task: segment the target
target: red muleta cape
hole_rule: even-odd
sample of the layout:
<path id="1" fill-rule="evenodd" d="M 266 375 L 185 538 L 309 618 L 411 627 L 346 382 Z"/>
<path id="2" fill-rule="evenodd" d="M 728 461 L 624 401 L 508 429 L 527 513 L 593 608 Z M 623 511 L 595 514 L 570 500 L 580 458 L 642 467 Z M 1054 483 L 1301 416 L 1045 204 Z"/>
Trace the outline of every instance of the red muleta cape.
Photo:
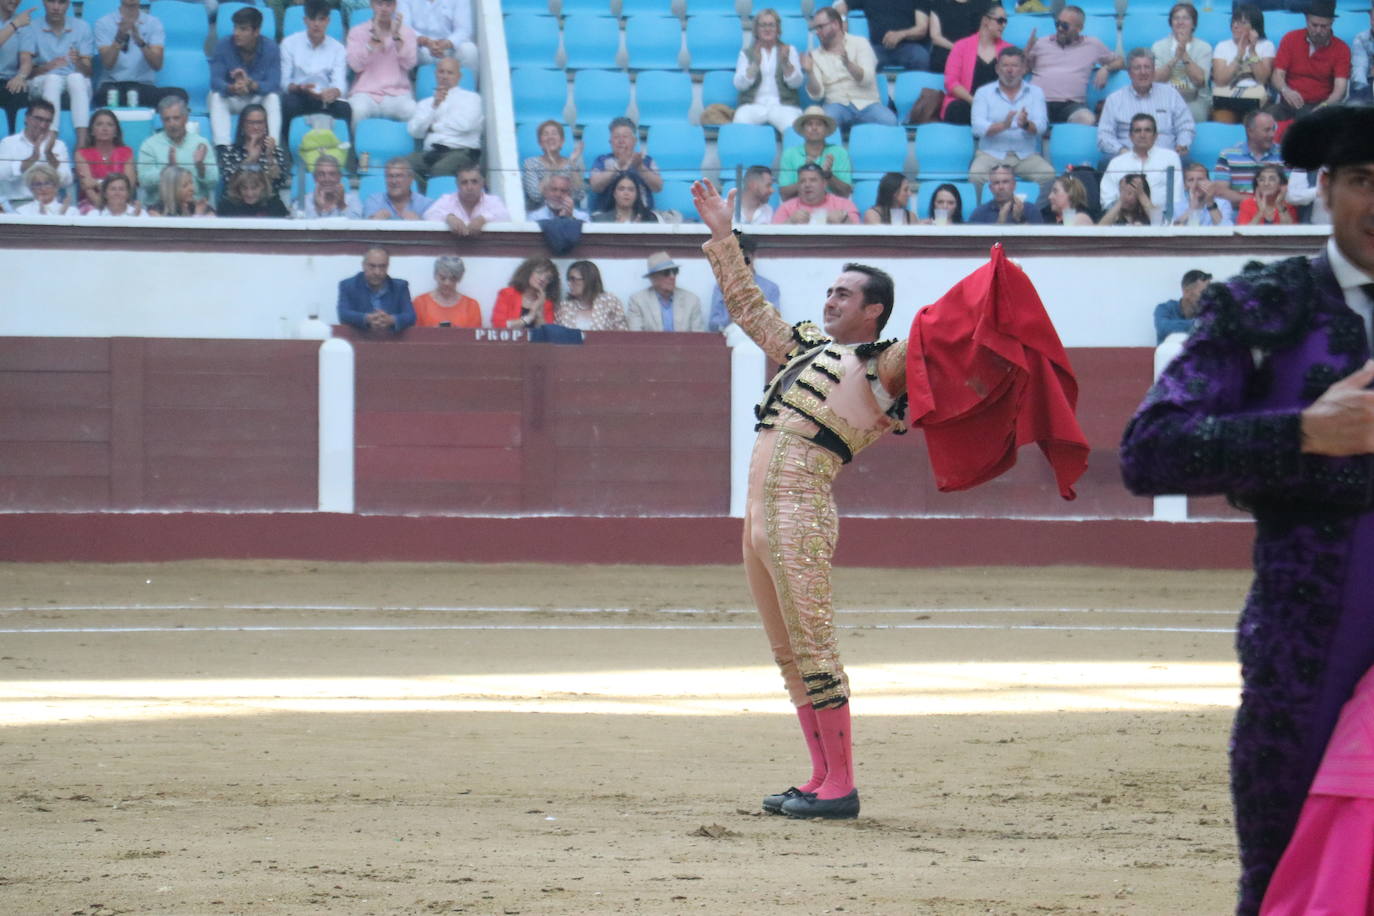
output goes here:
<path id="1" fill-rule="evenodd" d="M 1052 466 L 1062 498 L 1075 499 L 1073 485 L 1086 470 L 1089 447 L 1075 416 L 1077 382 L 1057 334 L 1032 283 L 1021 268 L 1010 262 L 1000 244 L 993 246 L 989 263 L 974 271 L 933 304 L 920 310 L 912 322 L 906 364 L 910 425 L 922 427 L 939 491 L 965 490 L 994 478 L 1014 465 L 1018 447 L 1036 441 Z"/>

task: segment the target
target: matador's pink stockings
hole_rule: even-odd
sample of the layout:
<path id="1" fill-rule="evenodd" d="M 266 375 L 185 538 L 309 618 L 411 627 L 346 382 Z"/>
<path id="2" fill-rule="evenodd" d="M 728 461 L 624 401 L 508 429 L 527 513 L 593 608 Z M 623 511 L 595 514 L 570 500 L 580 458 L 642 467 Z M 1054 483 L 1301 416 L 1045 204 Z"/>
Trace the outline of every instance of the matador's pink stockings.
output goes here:
<path id="1" fill-rule="evenodd" d="M 811 779 L 797 788 L 803 792 L 815 792 L 823 783 L 827 774 L 827 769 L 816 712 L 809 704 L 795 708 L 811 759 L 813 769 Z"/>

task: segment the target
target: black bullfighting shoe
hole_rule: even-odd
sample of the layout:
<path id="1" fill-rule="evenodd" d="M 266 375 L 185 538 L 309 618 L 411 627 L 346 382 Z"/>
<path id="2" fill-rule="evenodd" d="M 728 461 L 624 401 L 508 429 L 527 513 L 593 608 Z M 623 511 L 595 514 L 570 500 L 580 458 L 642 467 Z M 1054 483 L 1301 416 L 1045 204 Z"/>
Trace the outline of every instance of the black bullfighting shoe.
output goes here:
<path id="1" fill-rule="evenodd" d="M 790 799 L 799 798 L 814 797 L 813 793 L 804 793 L 795 787 L 790 787 L 782 793 L 767 796 L 763 799 L 762 807 L 765 812 L 772 814 L 783 814 L 783 804 Z"/>
<path id="2" fill-rule="evenodd" d="M 838 799 L 819 799 L 813 794 L 806 794 L 783 801 L 781 813 L 789 817 L 798 818 L 850 819 L 858 817 L 860 809 L 859 793 L 856 789 Z"/>

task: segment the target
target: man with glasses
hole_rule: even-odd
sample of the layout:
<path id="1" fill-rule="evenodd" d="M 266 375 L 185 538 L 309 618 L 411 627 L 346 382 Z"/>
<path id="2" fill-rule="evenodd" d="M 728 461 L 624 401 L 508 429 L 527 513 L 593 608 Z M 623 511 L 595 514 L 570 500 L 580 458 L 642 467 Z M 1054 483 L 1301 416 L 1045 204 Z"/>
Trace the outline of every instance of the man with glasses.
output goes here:
<path id="1" fill-rule="evenodd" d="M 1099 150 L 1108 158 L 1130 152 L 1135 145 L 1130 131 L 1136 115 L 1147 114 L 1154 119 L 1157 133 L 1155 143 L 1166 149 L 1173 149 L 1182 157 L 1186 155 L 1195 135 L 1195 121 L 1182 95 L 1170 84 L 1154 82 L 1155 69 L 1153 52 L 1147 48 L 1134 48 L 1128 55 L 1127 62 L 1130 84 L 1108 95 L 1104 102 L 1097 135 Z"/>
<path id="2" fill-rule="evenodd" d="M 678 265 L 670 258 L 667 252 L 656 252 L 648 257 L 646 277 L 650 282 L 650 287 L 630 295 L 626 310 L 629 329 L 633 331 L 668 331 L 705 332 L 707 328 L 699 297 L 688 291 L 677 288 Z"/>
<path id="3" fill-rule="evenodd" d="M 72 183 L 71 155 L 66 146 L 53 129 L 55 110 L 50 102 L 40 99 L 31 102 L 26 113 L 23 131 L 0 140 L 0 200 L 16 205 L 29 201 L 33 196 L 21 178 L 30 167 L 43 161 L 57 171 L 61 187 L 65 188 Z"/>
<path id="4" fill-rule="evenodd" d="M 1123 59 L 1096 37 L 1083 35 L 1082 30 L 1086 20 L 1084 11 L 1076 6 L 1064 6 L 1056 18 L 1054 35 L 1051 40 L 1037 41 L 1035 29 L 1031 32 L 1026 45 L 1027 60 L 1032 74 L 1032 84 L 1044 92 L 1050 122 L 1091 125 L 1096 122 L 1095 112 L 1085 104 L 1087 89 L 1094 67 L 1098 67 L 1095 79 L 1098 89 L 1105 87 L 1109 74 L 1124 67 Z"/>
<path id="5" fill-rule="evenodd" d="M 819 42 L 819 47 L 801 55 L 802 69 L 807 73 L 807 91 L 813 99 L 821 100 L 824 111 L 844 130 L 856 123 L 898 124 L 894 112 L 881 104 L 876 82 L 877 64 L 873 49 L 865 39 L 846 33 L 841 16 L 831 7 L 822 7 L 812 17 L 812 28 Z"/>
<path id="6" fill-rule="evenodd" d="M 1313 0 L 1306 13 L 1306 29 L 1289 32 L 1281 39 L 1274 62 L 1270 85 L 1280 98 L 1268 109 L 1278 121 L 1290 120 L 1329 105 L 1338 104 L 1344 99 L 1351 74 L 1351 51 L 1347 44 L 1333 35 L 1332 26 L 1336 16 L 1334 0 Z"/>

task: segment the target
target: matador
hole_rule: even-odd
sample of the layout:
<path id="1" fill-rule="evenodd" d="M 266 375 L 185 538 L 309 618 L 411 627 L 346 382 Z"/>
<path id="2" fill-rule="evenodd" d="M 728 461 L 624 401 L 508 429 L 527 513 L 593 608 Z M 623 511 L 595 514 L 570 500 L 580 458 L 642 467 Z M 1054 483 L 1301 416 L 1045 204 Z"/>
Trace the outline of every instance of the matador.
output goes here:
<path id="1" fill-rule="evenodd" d="M 811 779 L 762 800 L 764 811 L 800 818 L 857 818 L 861 806 L 853 772 L 849 683 L 836 647 L 831 592 L 831 566 L 839 523 L 831 485 L 842 466 L 890 430 L 901 431 L 908 397 L 908 341 L 878 340 L 894 308 L 892 277 L 877 268 L 849 262 L 827 292 L 821 328 L 810 322 L 790 326 L 765 300 L 731 230 L 732 203 L 704 181 L 693 186 L 694 201 L 713 238 L 703 246 L 732 319 L 775 363 L 782 364 L 756 410 L 758 434 L 750 461 L 742 551 L 748 582 L 811 756 Z M 1010 333 L 993 319 L 965 332 L 964 325 L 980 310 L 967 302 L 952 302 L 947 312 L 958 317 L 926 327 L 918 317 L 912 333 L 919 349 L 935 330 L 969 343 L 969 348 L 941 357 L 959 372 L 928 372 L 923 354 L 917 352 L 910 395 L 924 418 L 933 421 L 926 431 L 956 445 L 931 452 L 941 490 L 973 486 L 1011 466 L 1017 444 L 1036 439 L 1056 466 L 1064 496 L 1072 498 L 1070 484 L 1082 471 L 1077 445 L 1054 440 L 1037 424 L 1020 422 L 1015 404 L 1049 404 L 1039 380 L 1042 355 L 1021 339 L 1053 337 L 1053 350 L 1060 346 L 1036 298 L 1039 324 L 1019 312 Z M 929 377 L 953 378 L 961 392 L 976 387 L 988 392 L 969 412 L 972 429 Z M 1002 282 L 1001 273 L 981 271 L 984 294 Z M 1067 423 L 1081 440 L 1068 397 Z M 1062 416 L 1053 403 L 1040 416 Z M 1059 466 L 1066 449 L 1073 452 L 1064 469 Z"/>

